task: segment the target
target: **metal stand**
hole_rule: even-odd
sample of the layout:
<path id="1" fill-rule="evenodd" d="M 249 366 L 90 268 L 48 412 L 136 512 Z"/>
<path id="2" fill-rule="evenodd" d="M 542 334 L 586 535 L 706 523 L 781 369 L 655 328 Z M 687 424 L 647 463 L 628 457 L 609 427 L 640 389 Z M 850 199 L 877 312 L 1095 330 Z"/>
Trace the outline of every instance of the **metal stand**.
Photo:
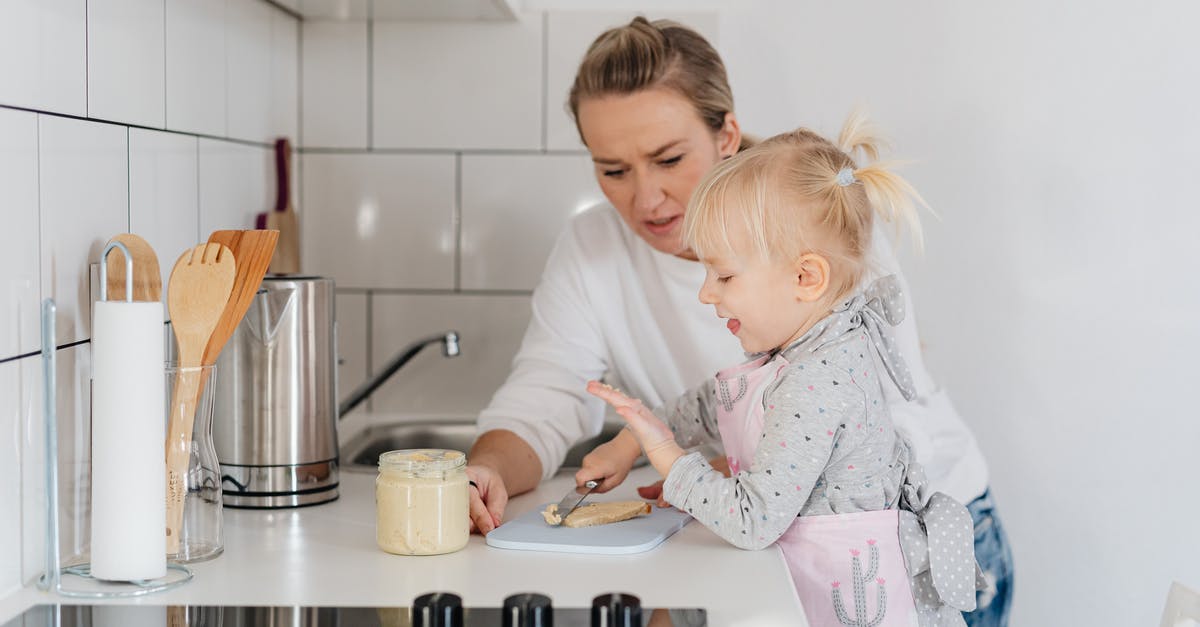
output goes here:
<path id="1" fill-rule="evenodd" d="M 42 319 L 41 348 L 43 368 L 43 399 L 45 431 L 46 477 L 46 539 L 45 572 L 38 581 L 38 588 L 68 597 L 98 599 L 136 597 L 175 588 L 192 580 L 194 575 L 190 569 L 180 564 L 169 563 L 166 577 L 152 580 L 111 582 L 93 578 L 90 573 L 90 562 L 61 568 L 59 549 L 57 454 L 56 369 L 55 303 L 51 298 L 42 302 Z M 101 281 L 100 286 L 102 299 L 106 299 L 107 289 L 106 257 L 114 247 L 124 252 L 126 263 L 126 299 L 132 300 L 132 258 L 127 248 L 119 242 L 111 242 L 104 250 L 100 261 Z M 64 588 L 63 576 L 70 576 L 93 582 L 95 589 Z"/>

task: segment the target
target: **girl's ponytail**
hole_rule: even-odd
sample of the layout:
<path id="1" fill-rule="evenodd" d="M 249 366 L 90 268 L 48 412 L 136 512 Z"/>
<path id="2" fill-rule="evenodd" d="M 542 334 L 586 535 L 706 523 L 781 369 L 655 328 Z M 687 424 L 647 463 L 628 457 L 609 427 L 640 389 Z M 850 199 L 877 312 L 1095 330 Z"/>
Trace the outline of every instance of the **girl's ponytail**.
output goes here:
<path id="1" fill-rule="evenodd" d="M 861 184 L 867 203 L 865 210 L 872 211 L 899 229 L 903 226 L 912 235 L 915 247 L 920 251 L 924 247 L 918 207 L 930 208 L 911 184 L 893 170 L 899 163 L 877 161 L 882 149 L 887 143 L 861 110 L 856 110 L 847 119 L 839 135 L 838 147 L 848 161 L 830 175 L 829 183 L 833 188 L 834 203 L 830 211 L 853 212 L 855 203 L 852 198 L 851 185 Z M 862 153 L 868 164 L 858 169 L 852 159 L 856 153 Z M 848 217 L 833 220 L 836 224 L 848 222 Z"/>

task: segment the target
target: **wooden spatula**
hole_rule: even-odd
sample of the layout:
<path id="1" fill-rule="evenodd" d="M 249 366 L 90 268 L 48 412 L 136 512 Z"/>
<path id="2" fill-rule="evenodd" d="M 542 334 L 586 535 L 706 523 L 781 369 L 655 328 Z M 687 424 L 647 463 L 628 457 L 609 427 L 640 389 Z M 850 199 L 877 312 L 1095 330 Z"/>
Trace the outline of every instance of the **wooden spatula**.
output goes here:
<path id="1" fill-rule="evenodd" d="M 234 332 L 251 304 L 272 259 L 279 235 L 277 230 L 220 230 L 212 233 L 208 241 L 226 246 L 232 251 L 236 264 L 236 275 L 230 297 L 218 323 L 209 340 L 204 352 L 202 364 L 215 365 L 220 352 Z"/>
<path id="2" fill-rule="evenodd" d="M 173 268 L 168 284 L 168 309 L 177 341 L 180 370 L 172 393 L 171 409 L 166 446 L 167 486 L 167 551 L 171 554 L 178 553 L 186 486 L 185 477 L 188 467 L 193 425 L 201 381 L 199 367 L 202 363 L 204 352 L 228 302 L 236 274 L 236 264 L 231 250 L 221 244 L 209 243 L 199 245 L 184 252 Z"/>
<path id="3" fill-rule="evenodd" d="M 117 241 L 127 246 L 133 261 L 133 295 L 132 300 L 142 302 L 157 302 L 161 300 L 161 275 L 157 256 L 148 242 L 138 235 L 130 233 L 122 233 L 113 237 L 110 242 Z M 107 258 L 107 299 L 116 301 L 125 300 L 126 295 L 125 276 L 125 256 L 119 249 L 114 249 Z"/>

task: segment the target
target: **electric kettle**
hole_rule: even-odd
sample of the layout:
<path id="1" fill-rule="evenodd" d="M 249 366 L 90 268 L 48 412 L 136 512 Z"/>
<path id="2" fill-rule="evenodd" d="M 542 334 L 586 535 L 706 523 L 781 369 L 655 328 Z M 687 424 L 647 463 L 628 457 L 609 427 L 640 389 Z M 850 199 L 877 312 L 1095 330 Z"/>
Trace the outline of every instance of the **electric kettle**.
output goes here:
<path id="1" fill-rule="evenodd" d="M 285 276 L 265 276 L 252 304 L 218 359 L 214 402 L 213 439 L 221 469 L 225 506 L 246 508 L 288 508 L 323 503 L 338 498 L 338 471 L 335 292 L 332 278 Z"/>

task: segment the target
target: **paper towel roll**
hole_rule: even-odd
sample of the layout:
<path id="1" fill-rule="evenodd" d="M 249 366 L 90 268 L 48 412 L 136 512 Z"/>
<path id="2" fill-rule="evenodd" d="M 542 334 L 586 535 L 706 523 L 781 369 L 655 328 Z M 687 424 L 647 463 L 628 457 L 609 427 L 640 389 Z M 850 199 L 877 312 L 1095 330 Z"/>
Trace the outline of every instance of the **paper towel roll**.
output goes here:
<path id="1" fill-rule="evenodd" d="M 165 512 L 165 418 L 163 308 L 159 302 L 102 301 L 94 303 L 92 335 L 92 479 L 91 574 L 98 579 L 119 581 L 156 579 L 166 575 Z"/>

